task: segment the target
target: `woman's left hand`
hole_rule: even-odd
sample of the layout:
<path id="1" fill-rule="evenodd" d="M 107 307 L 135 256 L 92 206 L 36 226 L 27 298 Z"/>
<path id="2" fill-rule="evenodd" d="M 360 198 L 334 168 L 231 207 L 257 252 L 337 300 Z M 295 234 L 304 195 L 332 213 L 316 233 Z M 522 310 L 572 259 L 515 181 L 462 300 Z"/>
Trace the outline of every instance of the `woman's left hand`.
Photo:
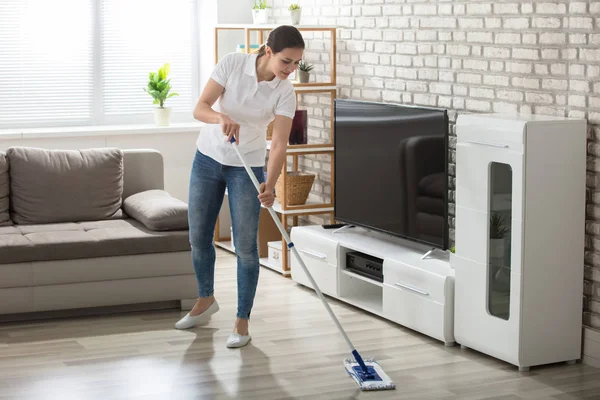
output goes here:
<path id="1" fill-rule="evenodd" d="M 266 208 L 271 207 L 274 203 L 274 192 L 273 188 L 268 188 L 265 183 L 261 183 L 259 187 L 260 191 L 258 198 L 261 202 L 263 206 L 268 207 Z"/>

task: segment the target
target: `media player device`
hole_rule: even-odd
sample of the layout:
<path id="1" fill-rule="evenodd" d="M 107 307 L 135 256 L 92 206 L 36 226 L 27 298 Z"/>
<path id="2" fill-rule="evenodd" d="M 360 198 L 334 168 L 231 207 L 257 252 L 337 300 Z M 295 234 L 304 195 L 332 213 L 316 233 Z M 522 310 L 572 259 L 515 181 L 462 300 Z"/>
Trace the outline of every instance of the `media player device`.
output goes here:
<path id="1" fill-rule="evenodd" d="M 375 280 L 379 282 L 383 282 L 383 260 L 378 258 L 374 257 L 358 252 L 350 252 L 346 254 L 346 269 L 359 275 Z"/>

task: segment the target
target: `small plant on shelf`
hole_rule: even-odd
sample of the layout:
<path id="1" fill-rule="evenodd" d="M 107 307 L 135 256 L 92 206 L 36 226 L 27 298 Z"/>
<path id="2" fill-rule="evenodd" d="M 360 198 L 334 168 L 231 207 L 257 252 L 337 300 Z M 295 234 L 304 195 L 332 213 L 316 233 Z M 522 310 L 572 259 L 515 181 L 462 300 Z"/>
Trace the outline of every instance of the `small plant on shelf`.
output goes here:
<path id="1" fill-rule="evenodd" d="M 506 226 L 506 219 L 501 215 L 497 213 L 492 213 L 490 217 L 489 233 L 490 243 L 489 256 L 494 259 L 501 260 L 499 263 L 502 264 L 504 255 L 504 245 L 505 247 L 504 238 L 509 231 L 509 230 Z"/>
<path id="2" fill-rule="evenodd" d="M 300 23 L 301 13 L 301 8 L 299 4 L 297 3 L 293 3 L 288 7 L 288 11 L 290 12 L 291 21 L 292 25 L 297 25 Z"/>
<path id="3" fill-rule="evenodd" d="M 300 83 L 308 83 L 310 78 L 310 73 L 314 67 L 314 65 L 306 62 L 305 60 L 301 60 L 298 65 L 299 77 Z"/>
<path id="4" fill-rule="evenodd" d="M 252 9 L 253 20 L 254 24 L 264 24 L 268 23 L 268 9 L 271 7 L 267 5 L 266 0 L 255 0 Z"/>
<path id="5" fill-rule="evenodd" d="M 269 8 L 269 7 L 266 2 L 266 0 L 256 0 L 254 3 L 253 9 L 257 10 L 260 9 L 265 9 Z"/>
<path id="6" fill-rule="evenodd" d="M 505 237 L 509 230 L 505 226 L 505 218 L 497 213 L 493 213 L 490 219 L 490 239 L 501 239 Z"/>

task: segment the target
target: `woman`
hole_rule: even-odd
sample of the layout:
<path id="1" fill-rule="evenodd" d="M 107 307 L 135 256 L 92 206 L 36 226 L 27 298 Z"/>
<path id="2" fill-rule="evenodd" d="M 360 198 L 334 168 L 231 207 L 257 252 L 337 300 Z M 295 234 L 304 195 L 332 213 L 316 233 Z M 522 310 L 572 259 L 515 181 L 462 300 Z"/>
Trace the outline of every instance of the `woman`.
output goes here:
<path id="1" fill-rule="evenodd" d="M 177 329 L 185 329 L 205 323 L 220 308 L 213 295 L 215 254 L 213 240 L 216 221 L 227 187 L 237 259 L 238 310 L 233 332 L 227 340 L 227 347 L 243 347 L 251 340 L 248 325 L 259 276 L 259 263 L 257 240 L 260 205 L 270 207 L 274 201 L 274 188 L 286 157 L 286 149 L 296 107 L 296 101 L 293 85 L 287 78 L 296 68 L 303 55 L 305 44 L 300 32 L 292 26 L 280 26 L 269 34 L 266 43 L 254 54 L 232 53 L 222 58 L 215 68 L 195 107 L 194 118 L 207 124 L 199 135 L 191 175 L 189 191 L 189 224 L 193 266 L 198 280 L 199 298 L 190 312 L 175 324 Z M 259 195 L 230 142 L 232 136 L 260 183 Z M 263 171 L 266 154 L 266 129 L 273 120 L 273 132 L 265 183 Z M 211 107 L 219 99 L 217 111 Z"/>

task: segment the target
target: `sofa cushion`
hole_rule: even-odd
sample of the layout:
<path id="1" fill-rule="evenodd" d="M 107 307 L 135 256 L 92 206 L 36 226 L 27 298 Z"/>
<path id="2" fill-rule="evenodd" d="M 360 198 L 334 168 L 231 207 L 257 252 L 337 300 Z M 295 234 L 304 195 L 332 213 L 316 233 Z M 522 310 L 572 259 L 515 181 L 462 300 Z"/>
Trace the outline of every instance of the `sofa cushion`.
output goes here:
<path id="1" fill-rule="evenodd" d="M 131 219 L 120 219 L 118 220 L 94 221 L 71 223 L 34 225 L 15 225 L 0 228 L 0 264 L 4 264 L 35 261 L 59 260 L 98 257 L 130 255 L 165 252 L 190 251 L 189 235 L 187 230 L 183 230 L 164 232 L 151 231 L 138 221 Z"/>
<path id="2" fill-rule="evenodd" d="M 12 225 L 9 213 L 9 165 L 8 160 L 6 156 L 3 152 L 0 152 L 0 226 Z"/>
<path id="3" fill-rule="evenodd" d="M 10 204 L 12 221 L 17 224 L 36 224 L 101 220 L 121 217 L 123 182 L 123 155 L 121 150 L 114 148 L 105 148 L 78 150 L 52 150 L 23 147 L 10 147 L 6 153 L 10 166 Z"/>
<path id="4" fill-rule="evenodd" d="M 433 173 L 435 174 L 428 175 L 422 178 L 419 183 L 419 187 L 420 191 L 423 195 L 440 198 L 444 199 L 445 191 L 445 181 L 447 178 L 445 173 Z"/>
<path id="5" fill-rule="evenodd" d="M 188 229 L 188 222 L 187 203 L 173 197 L 164 190 L 147 190 L 132 195 L 124 199 L 123 204 L 123 208 L 126 214 L 144 224 L 147 228 L 158 231 L 169 230 Z"/>
<path id="6" fill-rule="evenodd" d="M 445 216 L 446 207 L 446 203 L 443 198 L 427 196 L 418 196 L 416 199 L 416 207 L 417 211 L 422 212 L 429 214 L 441 216 Z"/>

